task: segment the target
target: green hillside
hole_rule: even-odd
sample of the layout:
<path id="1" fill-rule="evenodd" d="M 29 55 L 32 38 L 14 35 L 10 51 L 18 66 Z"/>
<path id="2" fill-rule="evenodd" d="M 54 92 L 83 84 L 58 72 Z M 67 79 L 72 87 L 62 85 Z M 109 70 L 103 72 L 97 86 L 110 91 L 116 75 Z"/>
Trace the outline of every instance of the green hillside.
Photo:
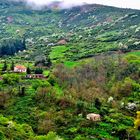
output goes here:
<path id="1" fill-rule="evenodd" d="M 68 48 L 65 55 L 66 55 L 67 59 L 77 60 L 82 58 L 94 56 L 95 54 L 110 51 L 115 51 L 119 50 L 126 51 L 135 50 L 139 49 L 140 45 L 139 41 L 140 29 L 140 11 L 136 10 L 126 9 L 121 9 L 112 7 L 108 7 L 99 5 L 89 5 L 63 10 L 57 8 L 53 9 L 45 9 L 40 11 L 36 10 L 32 10 L 26 7 L 21 3 L 12 3 L 5 1 L 1 1 L 0 7 L 0 23 L 1 21 L 0 28 L 1 32 L 0 37 L 1 39 L 5 38 L 14 37 L 21 37 L 25 36 L 28 43 L 34 43 L 33 50 L 38 49 L 48 50 L 48 44 L 55 44 L 62 39 L 66 39 L 68 44 Z M 32 56 L 29 56 L 29 59 L 32 58 Z"/>

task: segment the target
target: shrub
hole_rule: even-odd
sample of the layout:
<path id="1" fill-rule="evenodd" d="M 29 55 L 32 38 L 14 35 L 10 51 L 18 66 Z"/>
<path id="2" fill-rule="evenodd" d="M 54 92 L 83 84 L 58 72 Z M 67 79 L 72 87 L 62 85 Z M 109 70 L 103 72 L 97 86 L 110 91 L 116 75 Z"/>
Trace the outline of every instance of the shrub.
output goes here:
<path id="1" fill-rule="evenodd" d="M 43 69 L 41 68 L 36 68 L 35 70 L 35 74 L 43 74 Z"/>
<path id="2" fill-rule="evenodd" d="M 14 74 L 5 74 L 3 77 L 3 84 L 13 85 L 20 82 L 18 81 L 20 80 L 18 75 Z"/>
<path id="3" fill-rule="evenodd" d="M 125 78 L 124 81 L 116 83 L 112 88 L 111 91 L 112 95 L 116 96 L 117 97 L 124 97 L 129 96 L 132 92 L 133 88 L 132 83 L 133 85 L 133 80 L 132 80 L 129 78 Z"/>
<path id="4" fill-rule="evenodd" d="M 5 136 L 4 136 L 3 132 L 0 131 L 0 140 L 6 140 Z"/>
<path id="5" fill-rule="evenodd" d="M 98 109 L 100 109 L 102 104 L 101 103 L 99 99 L 97 97 L 95 100 L 95 107 Z"/>
<path id="6" fill-rule="evenodd" d="M 140 111 L 137 111 L 137 117 L 134 122 L 134 128 L 139 129 L 140 129 Z"/>

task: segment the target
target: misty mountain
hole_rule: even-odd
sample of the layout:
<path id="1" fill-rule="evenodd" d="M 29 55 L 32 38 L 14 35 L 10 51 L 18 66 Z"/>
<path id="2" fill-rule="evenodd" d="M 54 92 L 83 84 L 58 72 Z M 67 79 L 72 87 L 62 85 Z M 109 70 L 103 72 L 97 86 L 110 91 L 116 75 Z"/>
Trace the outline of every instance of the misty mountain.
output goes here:
<path id="1" fill-rule="evenodd" d="M 60 2 L 55 2 L 48 7 L 44 7 L 43 9 L 39 10 L 34 10 L 26 5 L 22 2 L 12 2 L 6 1 L 1 1 L 0 4 L 0 39 L 4 38 L 22 36 L 26 36 L 27 39 L 33 39 L 35 44 L 39 44 L 42 37 L 47 39 L 47 43 L 42 41 L 41 44 L 47 45 L 51 43 L 56 43 L 62 39 L 66 39 L 71 46 L 70 50 L 72 51 L 76 50 L 80 54 L 78 58 L 91 56 L 97 53 L 120 50 L 129 51 L 133 49 L 140 49 L 140 11 L 138 10 L 127 9 L 123 9 L 112 7 L 100 5 L 87 5 L 79 6 L 68 9 L 61 9 L 59 6 Z M 74 55 L 76 54 L 72 54 L 72 57 L 78 57 Z"/>

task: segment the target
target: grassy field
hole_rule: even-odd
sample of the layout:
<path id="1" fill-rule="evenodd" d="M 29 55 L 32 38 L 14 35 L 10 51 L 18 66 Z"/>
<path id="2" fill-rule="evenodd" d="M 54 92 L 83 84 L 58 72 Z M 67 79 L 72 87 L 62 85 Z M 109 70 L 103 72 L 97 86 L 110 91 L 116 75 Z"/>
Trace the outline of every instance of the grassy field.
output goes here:
<path id="1" fill-rule="evenodd" d="M 76 67 L 74 66 L 79 66 L 80 64 L 80 62 L 76 61 L 65 61 L 64 64 L 66 67 L 71 68 Z"/>
<path id="2" fill-rule="evenodd" d="M 63 60 L 65 59 L 65 52 L 69 49 L 65 46 L 55 46 L 54 48 L 53 46 L 51 53 L 50 54 L 50 58 L 53 60 L 58 60 L 56 59 Z"/>
<path id="3" fill-rule="evenodd" d="M 65 61 L 64 64 L 67 68 L 73 68 L 77 66 L 79 66 L 83 64 L 87 64 L 93 61 L 93 58 L 85 58 L 87 59 L 83 59 L 78 61 Z"/>
<path id="4" fill-rule="evenodd" d="M 140 51 L 138 50 L 139 51 L 134 51 L 127 54 L 137 55 L 135 56 L 140 56 Z"/>

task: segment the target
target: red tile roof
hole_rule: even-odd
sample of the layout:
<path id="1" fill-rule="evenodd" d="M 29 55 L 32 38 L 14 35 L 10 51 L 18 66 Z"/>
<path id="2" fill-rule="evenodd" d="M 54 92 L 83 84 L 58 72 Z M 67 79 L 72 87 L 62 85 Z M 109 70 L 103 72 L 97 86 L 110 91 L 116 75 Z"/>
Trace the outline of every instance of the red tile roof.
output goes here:
<path id="1" fill-rule="evenodd" d="M 26 67 L 21 65 L 14 66 L 18 69 L 26 69 Z"/>

